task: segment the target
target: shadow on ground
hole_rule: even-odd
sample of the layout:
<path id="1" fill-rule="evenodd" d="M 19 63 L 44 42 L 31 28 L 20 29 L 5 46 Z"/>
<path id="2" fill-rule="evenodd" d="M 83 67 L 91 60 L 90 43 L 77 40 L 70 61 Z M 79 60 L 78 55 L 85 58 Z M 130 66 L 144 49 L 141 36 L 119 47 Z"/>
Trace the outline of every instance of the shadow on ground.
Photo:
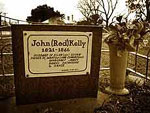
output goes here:
<path id="1" fill-rule="evenodd" d="M 13 97 L 3 100 L 0 101 L 0 113 L 93 113 L 94 109 L 97 107 L 101 106 L 101 105 L 103 102 L 108 96 L 108 95 L 103 93 L 99 91 L 98 90 L 98 94 L 97 98 L 90 98 L 74 99 L 58 101 L 56 101 L 45 103 L 32 104 L 26 105 L 21 105 L 17 106 L 16 104 L 15 97 Z"/>

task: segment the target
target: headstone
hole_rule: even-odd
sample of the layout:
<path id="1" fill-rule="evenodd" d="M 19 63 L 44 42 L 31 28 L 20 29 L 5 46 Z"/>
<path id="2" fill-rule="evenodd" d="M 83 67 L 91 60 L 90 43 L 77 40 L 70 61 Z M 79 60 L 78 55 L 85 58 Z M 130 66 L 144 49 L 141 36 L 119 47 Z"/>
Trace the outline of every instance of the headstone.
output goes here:
<path id="1" fill-rule="evenodd" d="M 12 39 L 13 49 L 14 69 L 15 80 L 16 96 L 16 104 L 26 104 L 44 102 L 77 98 L 92 97 L 97 97 L 98 83 L 100 63 L 102 28 L 93 26 L 73 26 L 51 25 L 12 25 L 11 30 L 12 28 Z"/>

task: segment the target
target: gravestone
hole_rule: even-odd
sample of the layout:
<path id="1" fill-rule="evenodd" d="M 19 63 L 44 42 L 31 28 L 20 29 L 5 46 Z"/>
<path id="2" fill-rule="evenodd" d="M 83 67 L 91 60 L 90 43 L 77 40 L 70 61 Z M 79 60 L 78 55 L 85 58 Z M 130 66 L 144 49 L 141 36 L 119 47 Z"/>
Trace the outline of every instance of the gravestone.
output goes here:
<path id="1" fill-rule="evenodd" d="M 63 100 L 77 98 L 91 97 L 96 98 L 98 89 L 98 83 L 100 64 L 101 45 L 102 35 L 102 27 L 90 26 L 73 26 L 51 25 L 12 25 L 11 29 L 12 31 L 13 56 L 15 84 L 16 96 L 16 104 L 20 105 L 21 104 L 26 104 L 44 102 L 59 100 Z"/>

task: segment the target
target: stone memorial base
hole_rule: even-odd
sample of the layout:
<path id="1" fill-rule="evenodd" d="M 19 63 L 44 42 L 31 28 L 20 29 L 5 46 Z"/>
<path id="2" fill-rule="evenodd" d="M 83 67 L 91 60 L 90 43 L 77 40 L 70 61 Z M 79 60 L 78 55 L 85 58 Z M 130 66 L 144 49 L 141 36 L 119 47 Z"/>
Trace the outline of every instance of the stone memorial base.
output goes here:
<path id="1" fill-rule="evenodd" d="M 107 97 L 108 99 L 108 95 L 101 92 L 98 92 L 98 94 L 97 98 L 89 98 L 73 99 L 65 100 L 49 102 L 47 103 L 42 103 L 34 104 L 22 105 L 16 106 L 15 96 L 8 99 L 1 101 L 0 102 L 0 109 L 1 113 L 42 113 L 40 112 L 44 113 L 49 110 L 50 110 L 61 113 L 93 113 L 94 109 L 100 106 Z"/>

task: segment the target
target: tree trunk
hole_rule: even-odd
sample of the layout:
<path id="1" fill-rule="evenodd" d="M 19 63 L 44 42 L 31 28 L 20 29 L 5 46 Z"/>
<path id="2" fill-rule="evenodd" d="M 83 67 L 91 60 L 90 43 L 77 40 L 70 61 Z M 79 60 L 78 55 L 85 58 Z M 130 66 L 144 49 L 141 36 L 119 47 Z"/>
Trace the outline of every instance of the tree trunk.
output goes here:
<path id="1" fill-rule="evenodd" d="M 109 22 L 106 18 L 106 27 L 108 27 L 109 23 Z"/>
<path id="2" fill-rule="evenodd" d="M 150 1 L 148 0 L 146 0 L 146 10 L 147 12 L 146 17 L 146 21 L 150 22 Z"/>

